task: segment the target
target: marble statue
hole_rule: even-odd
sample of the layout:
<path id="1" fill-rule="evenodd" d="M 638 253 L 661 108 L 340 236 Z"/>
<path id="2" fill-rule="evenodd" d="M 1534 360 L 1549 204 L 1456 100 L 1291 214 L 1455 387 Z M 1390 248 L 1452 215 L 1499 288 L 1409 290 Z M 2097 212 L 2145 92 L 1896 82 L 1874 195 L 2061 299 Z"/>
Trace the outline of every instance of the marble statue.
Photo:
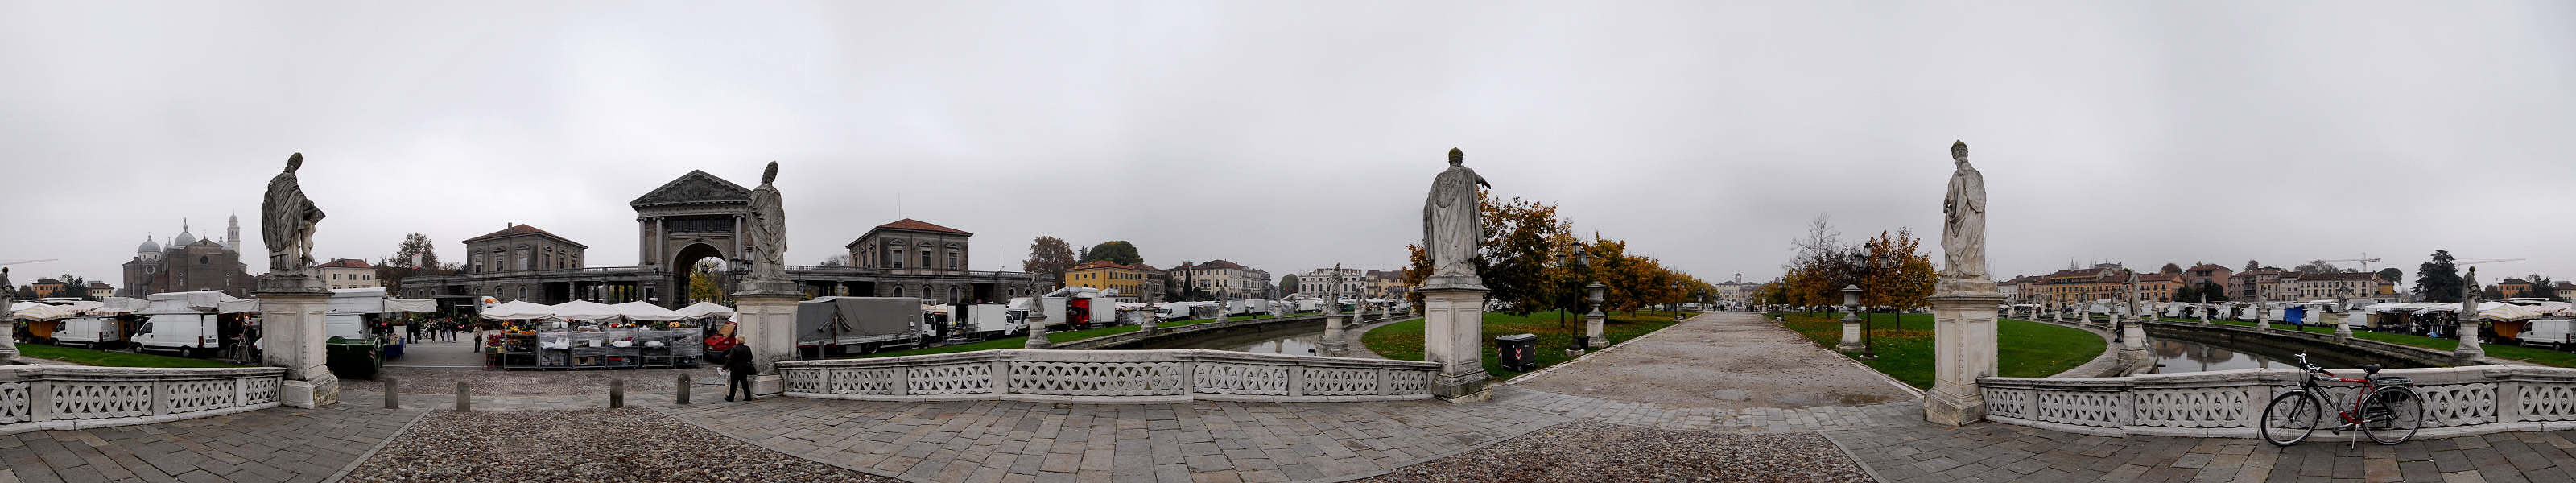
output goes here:
<path id="1" fill-rule="evenodd" d="M 741 283 L 745 290 L 754 290 L 764 286 L 762 282 L 786 282 L 787 278 L 784 269 L 787 248 L 783 207 L 780 193 L 774 185 L 779 166 L 776 162 L 771 162 L 765 168 L 760 185 L 752 191 L 749 201 L 750 218 L 745 224 L 749 229 L 749 272 Z"/>
<path id="2" fill-rule="evenodd" d="M 296 174 L 302 163 L 301 153 L 294 153 L 290 157 L 283 172 L 272 179 L 266 192 L 261 211 L 262 232 L 265 246 L 270 251 L 270 270 L 271 274 L 303 276 L 311 274 L 314 264 L 311 255 L 313 244 L 312 239 L 316 224 L 325 217 L 325 213 L 307 198 L 300 188 Z"/>
<path id="3" fill-rule="evenodd" d="M 1449 167 L 1434 178 L 1424 209 L 1424 246 L 1432 261 L 1432 272 L 1425 282 L 1425 288 L 1481 288 L 1482 284 L 1475 265 L 1482 236 L 1478 186 L 1490 188 L 1490 184 L 1473 170 L 1463 167 L 1463 151 L 1453 148 L 1449 154 Z"/>
<path id="4" fill-rule="evenodd" d="M 1948 185 L 1943 206 L 1945 215 L 1942 246 L 1945 252 L 1945 264 L 1941 273 L 1940 287 L 1946 292 L 1984 292 L 1994 290 L 1986 269 L 1985 248 L 1985 222 L 1987 199 L 1981 173 L 1971 166 L 1968 157 L 1968 149 L 1964 142 L 1955 142 L 1952 149 L 1956 170 Z"/>

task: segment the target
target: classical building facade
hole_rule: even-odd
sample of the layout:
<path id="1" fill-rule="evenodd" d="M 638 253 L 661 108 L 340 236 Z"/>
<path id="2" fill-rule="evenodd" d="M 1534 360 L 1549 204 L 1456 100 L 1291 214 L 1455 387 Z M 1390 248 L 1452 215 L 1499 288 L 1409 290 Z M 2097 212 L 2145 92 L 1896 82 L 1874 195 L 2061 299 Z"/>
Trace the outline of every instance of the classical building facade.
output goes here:
<path id="1" fill-rule="evenodd" d="M 2215 283 L 2222 288 L 2221 293 L 2235 293 L 2232 287 L 2234 270 L 2220 265 L 2203 263 L 2189 268 L 2185 270 L 2186 281 L 2196 286 L 2205 283 Z"/>
<path id="2" fill-rule="evenodd" d="M 1232 299 L 1243 298 L 1265 298 L 1274 296 L 1271 292 L 1272 280 L 1267 272 L 1220 259 L 1201 263 L 1184 262 L 1179 266 L 1166 271 L 1171 280 L 1183 287 L 1204 291 L 1220 298 Z"/>
<path id="3" fill-rule="evenodd" d="M 2383 294 L 2381 287 L 2383 283 L 2375 273 L 2352 272 L 2352 273 L 2299 274 L 2289 282 L 2287 293 L 2290 300 L 2325 300 L 2340 297 L 2355 299 L 2372 299 L 2393 296 L 2393 290 Z"/>
<path id="4" fill-rule="evenodd" d="M 119 296 L 139 298 L 155 293 L 218 290 L 238 298 L 249 298 L 256 282 L 243 262 L 239 247 L 239 225 L 237 215 L 230 222 L 226 238 L 220 241 L 195 237 L 183 221 L 183 231 L 165 244 L 155 242 L 148 237 L 137 249 L 136 255 L 122 266 L 123 289 L 116 292 Z"/>
<path id="5" fill-rule="evenodd" d="M 2030 282 L 2031 291 L 2022 296 L 2024 301 L 2038 303 L 2077 303 L 2101 301 L 2126 302 L 2131 299 L 2130 270 L 2117 264 L 2098 264 L 2092 268 L 2070 269 L 2039 276 L 2035 282 Z M 2138 297 L 2147 302 L 2172 302 L 2176 291 L 2188 283 L 2185 273 L 2142 272 L 2136 273 Z"/>
<path id="6" fill-rule="evenodd" d="M 587 267 L 584 244 L 521 224 L 467 241 L 469 257 L 465 271 L 449 275 L 410 277 L 402 280 L 403 296 L 481 295 L 551 304 L 578 299 L 614 303 L 640 300 L 675 308 L 695 302 L 688 297 L 689 278 L 700 261 L 712 259 L 723 268 L 716 273 L 722 292 L 731 292 L 747 265 L 746 226 L 750 189 L 702 171 L 691 171 L 630 201 L 638 226 L 638 265 L 629 267 Z M 915 297 L 938 303 L 998 301 L 1034 294 L 1041 281 L 1023 272 L 969 271 L 969 233 L 907 218 L 876 227 L 846 246 L 851 263 L 841 266 L 788 266 L 787 273 L 809 297 L 830 296 Z M 893 256 L 898 245 L 904 250 L 900 265 Z"/>
<path id="7" fill-rule="evenodd" d="M 1365 284 L 1365 277 L 1367 270 L 1355 268 L 1341 268 L 1337 274 L 1333 268 L 1316 268 L 1298 275 L 1298 293 L 1320 295 L 1328 291 L 1344 295 L 1359 294 Z"/>
<path id="8" fill-rule="evenodd" d="M 336 259 L 316 265 L 317 275 L 329 289 L 353 289 L 382 287 L 382 281 L 377 279 L 375 267 L 363 260 L 351 259 Z"/>

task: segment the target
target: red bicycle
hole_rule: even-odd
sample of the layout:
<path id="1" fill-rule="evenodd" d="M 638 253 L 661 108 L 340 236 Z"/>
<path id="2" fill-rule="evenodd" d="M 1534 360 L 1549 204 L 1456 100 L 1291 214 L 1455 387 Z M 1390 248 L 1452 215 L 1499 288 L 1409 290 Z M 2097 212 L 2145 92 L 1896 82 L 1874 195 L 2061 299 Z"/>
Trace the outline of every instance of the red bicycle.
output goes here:
<path id="1" fill-rule="evenodd" d="M 2298 354 L 2298 363 L 2306 369 L 2299 387 L 2275 396 L 2265 408 L 2258 430 L 2266 441 L 2282 446 L 2297 444 L 2311 435 L 2318 427 L 2328 400 L 2319 383 L 2321 379 L 2337 382 L 2359 384 L 2352 396 L 2352 409 L 2338 411 L 2339 424 L 2329 428 L 2337 434 L 2346 429 L 2358 429 L 2376 443 L 2391 445 L 2409 440 L 2419 429 L 2424 414 L 2420 395 L 2413 390 L 2409 379 L 2401 376 L 2378 377 L 2379 365 L 2358 365 L 2365 372 L 2361 379 L 2342 378 L 2307 362 L 2306 353 Z"/>

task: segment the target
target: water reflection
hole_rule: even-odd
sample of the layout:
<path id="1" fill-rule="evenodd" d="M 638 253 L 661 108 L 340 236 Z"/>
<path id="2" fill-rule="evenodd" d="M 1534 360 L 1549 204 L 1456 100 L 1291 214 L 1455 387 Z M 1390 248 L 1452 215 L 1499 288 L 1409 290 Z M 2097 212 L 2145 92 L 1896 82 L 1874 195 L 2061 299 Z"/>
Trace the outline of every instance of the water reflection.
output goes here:
<path id="1" fill-rule="evenodd" d="M 1297 355 L 1312 355 L 1323 334 L 1319 332 L 1275 337 L 1255 342 L 1205 347 L 1211 349 L 1247 352 Z"/>
<path id="2" fill-rule="evenodd" d="M 2179 373 L 2261 368 L 2292 368 L 2292 364 L 2265 357 L 2236 351 L 2204 343 L 2159 338 L 2151 340 L 2149 349 L 2156 357 L 2159 367 L 2155 368 L 2155 373 Z"/>
<path id="3" fill-rule="evenodd" d="M 1132 348 L 1143 349 L 1167 349 L 1190 348 L 1293 355 L 1314 355 L 1323 334 L 1323 322 L 1311 322 L 1274 324 L 1237 328 L 1209 333 L 1190 334 L 1150 340 Z"/>

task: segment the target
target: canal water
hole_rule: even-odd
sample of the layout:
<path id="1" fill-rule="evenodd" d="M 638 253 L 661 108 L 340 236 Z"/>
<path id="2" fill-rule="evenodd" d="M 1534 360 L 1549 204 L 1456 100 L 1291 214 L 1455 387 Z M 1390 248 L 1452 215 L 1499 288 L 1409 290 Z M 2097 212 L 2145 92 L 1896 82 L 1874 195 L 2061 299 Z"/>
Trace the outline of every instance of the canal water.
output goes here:
<path id="1" fill-rule="evenodd" d="M 1283 323 L 1240 328 L 1209 334 L 1193 334 L 1188 337 L 1153 341 L 1135 348 L 1146 349 L 1165 349 L 1188 348 L 1294 355 L 1313 355 L 1323 335 L 1323 322 Z"/>
<path id="2" fill-rule="evenodd" d="M 2262 368 L 2281 368 L 2296 369 L 2295 352 L 2266 348 L 2244 348 L 2168 337 L 2151 339 L 2149 350 L 2157 360 L 2156 373 L 2180 373 Z M 2340 354 L 2309 353 L 2309 362 L 2328 369 L 2345 369 L 2368 362 Z"/>

